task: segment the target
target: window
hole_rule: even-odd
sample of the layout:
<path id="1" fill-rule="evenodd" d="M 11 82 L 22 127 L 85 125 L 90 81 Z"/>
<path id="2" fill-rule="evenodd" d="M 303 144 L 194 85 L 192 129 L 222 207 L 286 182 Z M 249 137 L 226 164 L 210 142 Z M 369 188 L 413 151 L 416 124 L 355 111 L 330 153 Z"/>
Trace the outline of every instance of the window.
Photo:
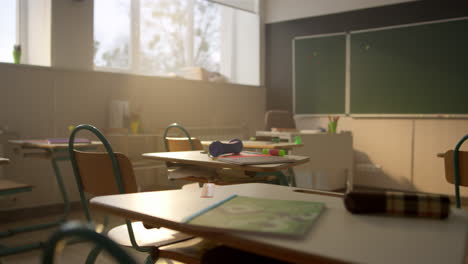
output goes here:
<path id="1" fill-rule="evenodd" d="M 0 62 L 13 62 L 13 56 L 12 54 L 14 46 L 17 42 L 17 7 L 16 0 L 2 0 L 2 6 L 0 9 Z"/>
<path id="2" fill-rule="evenodd" d="M 258 85 L 259 81 L 259 19 L 257 15 L 240 11 L 204 0 L 95 0 L 94 23 L 95 54 L 94 61 L 97 70 L 120 71 L 147 75 L 170 76 L 178 76 L 197 79 L 223 80 Z M 244 20 L 248 16 L 253 23 L 241 30 L 236 27 L 237 20 Z M 250 34 L 246 39 L 242 34 Z M 249 41 L 255 43 L 250 46 Z M 255 67 L 251 71 L 248 67 Z M 253 77 L 243 78 L 248 75 Z M 242 66 L 238 63 L 247 64 Z"/>
<path id="3" fill-rule="evenodd" d="M 2 0 L 0 11 L 0 62 L 13 62 L 13 49 L 16 44 L 21 45 L 21 64 L 30 64 L 46 66 L 50 66 L 51 26 L 51 0 L 36 0 L 32 1 L 12 0 Z"/>
<path id="4" fill-rule="evenodd" d="M 129 69 L 131 64 L 130 59 L 130 47 L 131 43 L 130 28 L 130 14 L 131 0 L 100 0 L 94 2 L 94 43 L 95 51 L 94 62 L 97 67 L 120 69 Z"/>

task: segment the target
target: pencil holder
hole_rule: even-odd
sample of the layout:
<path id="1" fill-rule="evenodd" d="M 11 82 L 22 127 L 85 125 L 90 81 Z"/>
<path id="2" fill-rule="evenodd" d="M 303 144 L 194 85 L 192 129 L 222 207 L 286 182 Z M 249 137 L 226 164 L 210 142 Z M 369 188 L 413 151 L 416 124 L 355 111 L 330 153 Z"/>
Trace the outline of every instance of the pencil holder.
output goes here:
<path id="1" fill-rule="evenodd" d="M 335 134 L 336 133 L 337 123 L 336 121 L 331 121 L 330 123 L 329 121 L 328 128 L 328 133 L 333 134 Z"/>
<path id="2" fill-rule="evenodd" d="M 138 134 L 139 132 L 140 125 L 140 121 L 132 121 L 130 124 L 130 128 L 131 134 Z"/>

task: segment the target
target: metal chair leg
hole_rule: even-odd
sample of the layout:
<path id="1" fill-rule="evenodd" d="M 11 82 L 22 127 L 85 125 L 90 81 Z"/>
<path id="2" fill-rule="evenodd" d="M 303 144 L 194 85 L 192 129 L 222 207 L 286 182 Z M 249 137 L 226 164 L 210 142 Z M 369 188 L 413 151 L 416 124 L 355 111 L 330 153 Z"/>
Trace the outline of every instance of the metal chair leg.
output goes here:
<path id="1" fill-rule="evenodd" d="M 95 246 L 89 254 L 87 258 L 85 263 L 88 264 L 94 264 L 98 256 L 102 249 L 100 246 Z"/>
<path id="2" fill-rule="evenodd" d="M 144 263 L 147 264 L 155 264 L 155 260 L 154 260 L 152 255 L 151 254 L 146 258 Z"/>

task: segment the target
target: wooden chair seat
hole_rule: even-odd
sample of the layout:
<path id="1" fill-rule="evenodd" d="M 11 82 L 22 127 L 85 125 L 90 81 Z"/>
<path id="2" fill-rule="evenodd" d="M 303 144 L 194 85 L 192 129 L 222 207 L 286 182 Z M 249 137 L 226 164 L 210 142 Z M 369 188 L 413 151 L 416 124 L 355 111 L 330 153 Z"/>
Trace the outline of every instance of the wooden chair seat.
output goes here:
<path id="1" fill-rule="evenodd" d="M 461 202 L 459 186 L 463 186 L 468 187 L 468 151 L 460 151 L 460 148 L 464 142 L 468 139 L 468 135 L 465 135 L 455 146 L 454 150 L 449 150 L 443 154 L 439 154 L 436 156 L 444 158 L 445 175 L 447 182 L 451 183 L 455 185 L 455 200 L 457 208 L 461 208 Z M 456 180 L 458 177 L 458 181 Z"/>
<path id="2" fill-rule="evenodd" d="M 139 246 L 153 246 L 157 247 L 165 245 L 186 239 L 194 238 L 193 236 L 169 229 L 165 228 L 153 228 L 149 229 L 145 228 L 142 222 L 132 222 L 132 226 L 136 241 Z M 108 232 L 108 236 L 113 240 L 119 244 L 123 246 L 132 247 L 127 227 L 125 224 L 113 228 Z"/>
<path id="3" fill-rule="evenodd" d="M 454 184 L 454 150 L 450 150 L 441 155 L 444 159 L 445 171 L 445 176 L 448 183 Z M 459 165 L 460 181 L 460 185 L 463 186 L 467 187 L 468 185 L 468 152 L 466 151 L 459 151 Z"/>
<path id="4" fill-rule="evenodd" d="M 166 137 L 165 139 L 167 143 L 169 151 L 174 152 L 180 151 L 195 150 L 203 150 L 203 147 L 200 140 L 196 138 L 192 137 L 190 137 L 191 140 L 193 145 L 193 149 L 188 138 L 189 137 L 179 137 L 181 138 L 175 137 Z"/>

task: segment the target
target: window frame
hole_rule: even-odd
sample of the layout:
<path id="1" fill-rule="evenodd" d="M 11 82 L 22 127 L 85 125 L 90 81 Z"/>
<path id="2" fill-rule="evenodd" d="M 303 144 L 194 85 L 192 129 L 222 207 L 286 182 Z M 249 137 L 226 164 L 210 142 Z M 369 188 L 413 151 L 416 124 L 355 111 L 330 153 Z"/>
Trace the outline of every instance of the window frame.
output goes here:
<path id="1" fill-rule="evenodd" d="M 28 5 L 27 0 L 16 0 L 16 44 L 21 46 L 21 64 L 28 64 L 29 60 L 28 59 L 28 22 Z"/>

